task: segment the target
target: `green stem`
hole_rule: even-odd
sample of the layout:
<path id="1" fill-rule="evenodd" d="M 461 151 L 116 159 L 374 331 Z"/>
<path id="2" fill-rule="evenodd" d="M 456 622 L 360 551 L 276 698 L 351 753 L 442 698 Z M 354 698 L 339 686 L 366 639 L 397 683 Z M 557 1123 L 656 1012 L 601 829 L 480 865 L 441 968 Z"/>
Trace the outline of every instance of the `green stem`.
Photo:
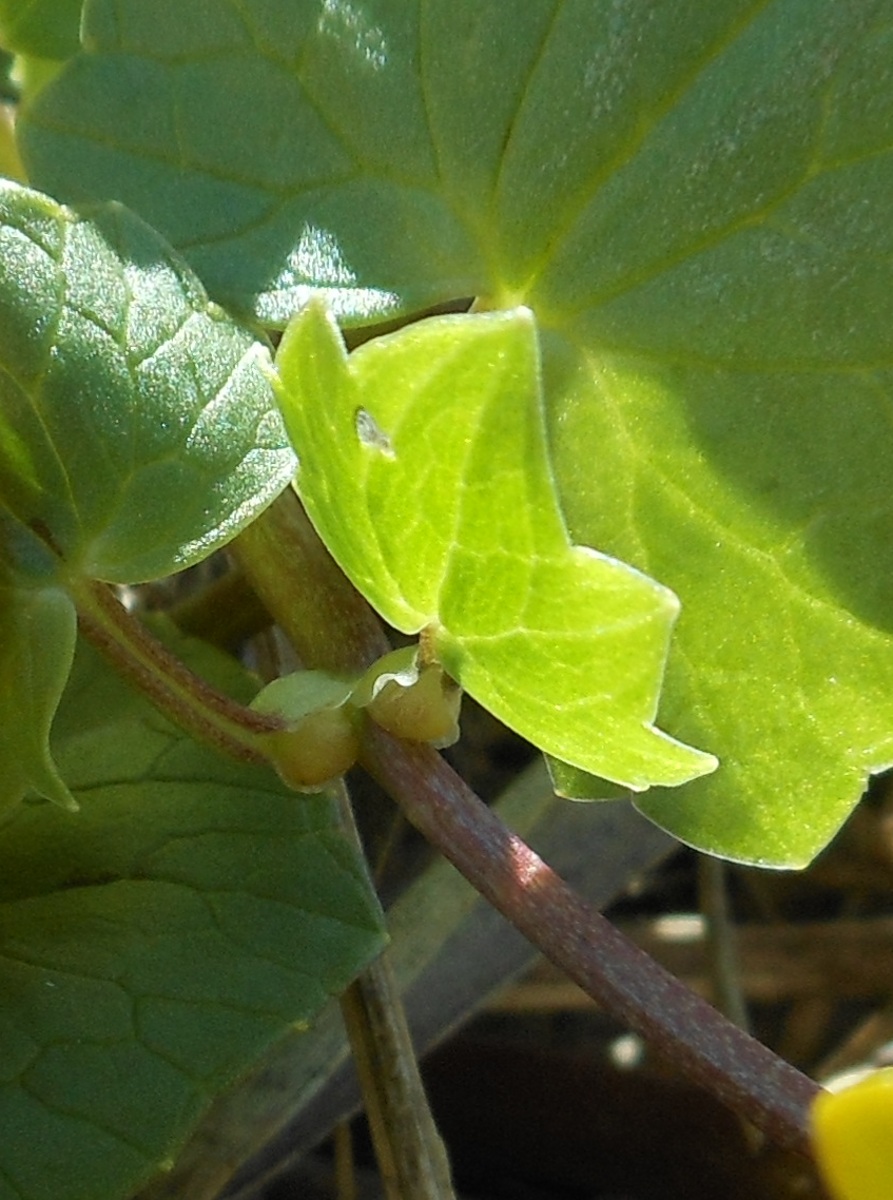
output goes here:
<path id="1" fill-rule="evenodd" d="M 242 572 L 236 569 L 213 581 L 200 591 L 188 595 L 165 609 L 167 615 L 183 633 L 199 638 L 233 655 L 250 639 L 270 626 L 271 618 Z"/>
<path id="2" fill-rule="evenodd" d="M 213 687 L 194 673 L 154 637 L 141 622 L 125 609 L 106 585 L 89 581 L 78 581 L 69 587 L 77 608 L 80 633 L 99 651 L 166 716 L 192 736 L 239 760 L 259 763 L 269 761 L 263 746 L 263 737 L 286 727 L 279 718 L 254 712 Z"/>
<path id="3" fill-rule="evenodd" d="M 296 495 L 289 488 L 228 547 L 262 601 L 289 638 L 305 667 L 325 669 L 337 675 L 359 674 L 391 649 L 378 618 L 336 565 L 318 537 Z"/>
<path id="4" fill-rule="evenodd" d="M 701 907 L 706 923 L 706 943 L 715 1003 L 722 1012 L 744 1030 L 749 1030 L 749 1018 L 742 988 L 735 942 L 735 930 L 730 908 L 727 884 L 727 863 L 702 854 L 698 861 L 698 879 Z"/>
<path id="5" fill-rule="evenodd" d="M 384 1190 L 388 1200 L 455 1200 L 447 1154 L 430 1110 L 388 948 L 364 969 L 340 998 L 345 1027 L 349 1037 Z M 336 791 L 343 829 L 362 854 L 362 848 L 344 783 Z"/>
<path id="6" fill-rule="evenodd" d="M 380 623 L 325 550 L 294 493 L 286 492 L 234 541 L 230 550 L 259 596 L 287 634 L 300 660 L 308 667 L 356 675 L 391 649 Z M 386 952 L 362 971 L 340 1000 L 359 1076 L 383 1183 L 389 1199 L 454 1200 L 447 1157 L 428 1106 L 397 985 Z M 361 850 L 348 796 L 343 784 L 335 789 L 344 829 Z"/>

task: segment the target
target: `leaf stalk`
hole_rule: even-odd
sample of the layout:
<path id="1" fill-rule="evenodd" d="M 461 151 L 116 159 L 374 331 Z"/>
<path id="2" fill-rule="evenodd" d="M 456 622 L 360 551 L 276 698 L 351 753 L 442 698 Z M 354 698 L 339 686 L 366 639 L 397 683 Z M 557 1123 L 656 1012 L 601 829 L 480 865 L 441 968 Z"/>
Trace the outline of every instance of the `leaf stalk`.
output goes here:
<path id="1" fill-rule="evenodd" d="M 88 641 L 113 664 L 117 671 L 139 690 L 167 717 L 195 738 L 238 760 L 257 763 L 268 762 L 268 755 L 263 746 L 263 737 L 285 729 L 285 723 L 277 716 L 256 713 L 210 685 L 192 671 L 149 632 L 141 622 L 124 608 L 107 585 L 92 581 L 82 580 L 68 585 L 78 612 L 79 630 Z"/>

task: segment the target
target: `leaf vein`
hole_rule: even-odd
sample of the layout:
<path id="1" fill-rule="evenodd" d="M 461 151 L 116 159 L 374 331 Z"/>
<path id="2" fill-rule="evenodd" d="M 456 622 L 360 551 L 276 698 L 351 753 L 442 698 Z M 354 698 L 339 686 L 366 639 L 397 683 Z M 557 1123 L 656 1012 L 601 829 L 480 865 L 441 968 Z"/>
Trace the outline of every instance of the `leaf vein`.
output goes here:
<path id="1" fill-rule="evenodd" d="M 539 265 L 534 269 L 525 286 L 528 292 L 533 289 L 540 276 L 544 273 L 562 243 L 568 240 L 577 224 L 595 197 L 615 174 L 634 158 L 645 141 L 700 79 L 706 69 L 736 43 L 758 18 L 776 0 L 756 0 L 753 4 L 706 50 L 674 88 L 640 122 L 635 132 L 617 152 L 594 172 L 572 208 L 554 228 L 540 256 Z"/>

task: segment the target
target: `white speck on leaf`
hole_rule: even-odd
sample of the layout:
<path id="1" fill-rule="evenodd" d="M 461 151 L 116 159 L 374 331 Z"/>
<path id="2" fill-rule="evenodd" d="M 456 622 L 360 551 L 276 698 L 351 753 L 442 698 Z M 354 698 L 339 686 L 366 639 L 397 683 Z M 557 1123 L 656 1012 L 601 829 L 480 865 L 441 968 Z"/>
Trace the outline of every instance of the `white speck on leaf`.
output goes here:
<path id="1" fill-rule="evenodd" d="M 390 440 L 386 433 L 382 431 L 372 415 L 363 408 L 358 408 L 355 415 L 355 425 L 358 438 L 363 445 L 379 452 L 389 459 L 393 459 L 396 457 Z"/>

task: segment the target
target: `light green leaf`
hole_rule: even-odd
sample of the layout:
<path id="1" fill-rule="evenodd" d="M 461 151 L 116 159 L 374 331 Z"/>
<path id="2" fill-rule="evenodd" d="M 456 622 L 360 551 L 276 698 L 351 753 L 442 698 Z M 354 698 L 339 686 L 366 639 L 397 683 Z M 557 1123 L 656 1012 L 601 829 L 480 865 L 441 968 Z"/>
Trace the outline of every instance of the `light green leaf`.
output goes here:
<path id="1" fill-rule="evenodd" d="M 21 54 L 33 55 L 45 59 L 62 60 L 74 54 L 80 48 L 79 29 L 83 0 L 0 0 L 0 42 L 5 48 Z"/>
<path id="2" fill-rule="evenodd" d="M 590 539 L 672 586 L 684 604 L 668 667 L 661 712 L 675 732 L 715 751 L 723 765 L 713 780 L 643 799 L 642 810 L 685 841 L 732 858 L 782 866 L 804 866 L 836 831 L 865 787 L 869 774 L 893 765 L 893 629 L 888 602 L 893 574 L 893 473 L 877 449 L 890 441 L 893 329 L 888 314 L 893 265 L 888 206 L 893 187 L 891 5 L 788 2 L 756 10 L 704 59 L 681 91 L 618 154 L 609 173 L 595 172 L 538 267 L 530 301 L 560 328 L 546 349 L 551 442 L 564 508 L 573 537 Z M 593 473 L 590 448 L 603 448 L 605 468 Z"/>
<path id="3" fill-rule="evenodd" d="M 0 819 L 30 791 L 71 809 L 77 806 L 54 763 L 49 744 L 50 728 L 73 661 L 76 632 L 76 617 L 73 604 L 65 592 L 55 589 L 30 589 L 0 584 L 0 757 Z"/>
<path id="4" fill-rule="evenodd" d="M 568 542 L 545 453 L 537 342 L 534 322 L 528 311 L 436 318 L 368 343 L 348 359 L 337 329 L 318 305 L 312 305 L 289 326 L 277 357 L 285 422 L 301 456 L 296 485 L 309 514 L 342 568 L 387 619 L 408 634 L 425 628 L 440 661 L 464 689 L 535 744 L 566 761 L 640 789 L 658 781 L 672 785 L 714 768 L 714 760 L 661 734 L 652 724 L 676 601 L 665 589 L 615 560 Z"/>
<path id="5" fill-rule="evenodd" d="M 125 196 L 189 254 L 214 291 L 277 321 L 316 283 L 351 321 L 475 293 L 494 306 L 529 305 L 543 331 L 545 408 L 561 505 L 574 540 L 626 560 L 672 587 L 684 605 L 666 678 L 663 718 L 669 728 L 719 754 L 722 769 L 677 794 L 647 798 L 648 812 L 686 841 L 732 857 L 789 866 L 805 863 L 827 841 L 860 795 L 869 773 L 893 763 L 889 598 L 893 576 L 890 441 L 893 151 L 893 3 L 889 0 L 628 0 L 379 0 L 339 5 L 307 0 L 255 5 L 243 24 L 224 0 L 184 2 L 182 26 L 148 19 L 142 2 L 93 3 L 91 44 L 41 96 L 26 123 L 24 150 L 35 179 L 66 196 Z M 218 56 L 200 61 L 201 15 L 212 12 Z M 200 92 L 203 101 L 185 132 L 173 119 Z M 257 100 L 243 104 L 234 78 Z"/>
<path id="6" fill-rule="evenodd" d="M 294 673 L 276 678 L 266 685 L 252 700 L 251 706 L 256 712 L 277 714 L 285 718 L 289 724 L 298 724 L 306 717 L 323 709 L 340 707 L 350 700 L 355 681 L 343 679 L 323 671 L 311 670 L 301 670 Z"/>
<path id="7" fill-rule="evenodd" d="M 876 449 L 889 439 L 893 376 L 882 370 L 739 372 L 607 357 L 594 375 L 589 356 L 580 356 L 580 379 L 568 386 L 554 412 L 553 445 L 566 484 L 565 507 L 572 531 L 601 528 L 603 541 L 679 589 L 686 598 L 669 661 L 661 712 L 672 729 L 717 751 L 723 763 L 714 787 L 695 783 L 675 794 L 653 794 L 640 802 L 644 812 L 685 840 L 736 859 L 801 866 L 832 836 L 865 786 L 868 774 L 893 764 L 893 626 L 888 598 L 893 569 L 893 481 Z M 596 477 L 580 450 L 593 441 L 618 448 L 614 469 Z"/>
<path id="8" fill-rule="evenodd" d="M 84 653 L 60 710 L 55 742 L 57 760 L 81 806 L 74 816 L 50 805 L 22 805 L 0 831 L 0 1015 L 4 1052 L 0 1083 L 0 1197 L 4 1200 L 122 1200 L 172 1159 L 216 1094 L 240 1076 L 279 1038 L 310 1020 L 382 945 L 381 919 L 364 870 L 340 832 L 332 804 L 322 796 L 295 798 L 267 771 L 232 765 L 190 743 L 126 690 L 106 668 Z"/>
<path id="9" fill-rule="evenodd" d="M 202 558 L 248 523 L 286 485 L 295 464 L 271 393 L 268 350 L 209 301 L 195 278 L 148 227 L 120 207 L 105 208 L 87 219 L 24 187 L 0 180 L 0 505 L 19 529 L 6 535 L 13 551 L 35 534 L 56 557 L 58 576 L 74 573 L 112 581 L 134 581 L 162 575 Z M 33 548 L 16 560 L 19 570 L 32 570 Z"/>

